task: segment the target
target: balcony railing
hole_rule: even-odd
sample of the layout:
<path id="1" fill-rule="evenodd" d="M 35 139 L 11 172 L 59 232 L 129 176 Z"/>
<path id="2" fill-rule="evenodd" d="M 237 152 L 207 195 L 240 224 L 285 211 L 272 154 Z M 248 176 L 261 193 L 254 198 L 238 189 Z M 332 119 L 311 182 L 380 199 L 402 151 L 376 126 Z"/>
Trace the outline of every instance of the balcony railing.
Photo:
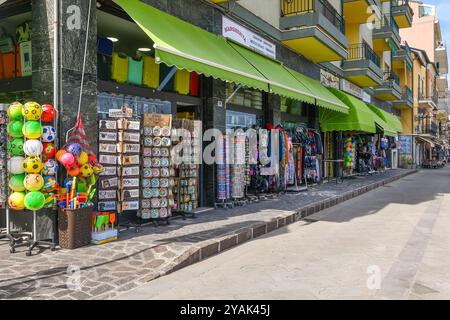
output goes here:
<path id="1" fill-rule="evenodd" d="M 376 28 L 374 29 L 381 29 L 387 27 L 393 28 L 392 29 L 396 35 L 399 35 L 399 28 L 392 15 L 388 16 L 384 15 L 380 21 L 376 24 Z"/>
<path id="2" fill-rule="evenodd" d="M 400 80 L 398 76 L 399 75 L 397 75 L 391 71 L 386 71 L 384 72 L 383 81 L 387 82 L 385 83 L 387 84 L 391 84 L 395 83 L 400 86 Z"/>
<path id="3" fill-rule="evenodd" d="M 409 0 L 391 0 L 391 7 L 403 6 L 404 5 L 409 5 Z"/>
<path id="4" fill-rule="evenodd" d="M 402 95 L 406 100 L 410 100 L 412 101 L 413 99 L 412 90 L 409 88 L 405 86 L 402 91 Z"/>
<path id="5" fill-rule="evenodd" d="M 353 44 L 349 46 L 348 53 L 348 60 L 367 60 L 371 61 L 379 67 L 381 66 L 380 59 L 380 58 L 367 43 L 361 43 L 357 44 Z"/>
<path id="6" fill-rule="evenodd" d="M 281 0 L 281 14 L 282 16 L 302 14 L 312 12 L 319 12 L 323 14 L 335 27 L 343 33 L 345 33 L 345 23 L 344 19 L 336 10 L 327 0 Z"/>

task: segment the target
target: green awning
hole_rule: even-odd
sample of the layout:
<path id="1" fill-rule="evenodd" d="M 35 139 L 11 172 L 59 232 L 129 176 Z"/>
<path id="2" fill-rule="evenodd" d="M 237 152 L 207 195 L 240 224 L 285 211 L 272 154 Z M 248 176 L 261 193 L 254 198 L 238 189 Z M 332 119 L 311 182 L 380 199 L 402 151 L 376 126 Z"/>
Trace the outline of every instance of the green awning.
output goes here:
<path id="1" fill-rule="evenodd" d="M 323 132 L 336 131 L 356 131 L 370 133 L 376 133 L 377 130 L 374 118 L 375 114 L 371 111 L 363 101 L 349 94 L 347 94 L 337 89 L 332 88 L 328 88 L 333 94 L 349 107 L 349 113 L 347 114 L 338 113 L 330 110 L 323 110 L 319 115 L 321 128 Z"/>
<path id="2" fill-rule="evenodd" d="M 265 91 L 269 91 L 267 79 L 242 57 L 239 53 L 232 49 L 224 38 L 211 33 L 157 9 L 138 0 L 113 0 L 123 8 L 126 12 L 154 42 L 155 58 L 158 63 L 163 62 L 170 66 L 175 66 L 179 69 L 185 69 L 226 81 L 241 84 L 253 88 Z"/>
<path id="3" fill-rule="evenodd" d="M 312 104 L 315 104 L 315 98 L 311 92 L 301 83 L 294 78 L 283 66 L 280 62 L 267 58 L 249 49 L 243 47 L 231 41 L 228 41 L 229 44 L 263 75 L 269 80 L 270 87 L 271 91 L 277 94 Z"/>
<path id="4" fill-rule="evenodd" d="M 347 114 L 349 111 L 349 107 L 328 90 L 327 88 L 318 81 L 308 77 L 292 69 L 286 68 L 289 72 L 311 92 L 316 98 L 316 104 L 323 108 L 329 109 Z"/>
<path id="5" fill-rule="evenodd" d="M 375 113 L 382 119 L 383 119 L 388 126 L 390 131 L 396 133 L 395 136 L 398 133 L 402 132 L 402 125 L 400 119 L 396 116 L 385 111 L 371 104 L 367 104 L 370 109 Z"/>

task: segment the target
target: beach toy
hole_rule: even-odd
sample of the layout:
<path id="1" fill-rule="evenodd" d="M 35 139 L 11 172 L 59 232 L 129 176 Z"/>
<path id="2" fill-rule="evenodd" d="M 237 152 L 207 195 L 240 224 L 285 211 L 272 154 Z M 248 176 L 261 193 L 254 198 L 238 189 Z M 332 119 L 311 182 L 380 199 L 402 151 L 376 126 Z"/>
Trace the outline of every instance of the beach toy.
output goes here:
<path id="1" fill-rule="evenodd" d="M 23 119 L 23 110 L 24 106 L 19 102 L 14 102 L 9 106 L 7 110 L 7 114 L 11 122 L 12 121 L 22 121 Z"/>
<path id="2" fill-rule="evenodd" d="M 83 150 L 79 156 L 76 156 L 76 160 L 79 166 L 83 166 L 83 165 L 88 163 L 89 159 L 88 158 L 88 154 L 85 152 Z"/>
<path id="3" fill-rule="evenodd" d="M 25 188 L 29 191 L 37 191 L 41 190 L 44 186 L 44 178 L 39 174 L 29 174 L 25 177 L 24 184 Z"/>
<path id="4" fill-rule="evenodd" d="M 52 193 L 46 193 L 48 194 L 44 194 L 45 200 L 45 202 L 44 207 L 48 208 L 53 207 L 56 203 L 56 198 L 54 194 Z"/>
<path id="5" fill-rule="evenodd" d="M 27 140 L 23 146 L 23 150 L 26 155 L 32 157 L 37 157 L 41 155 L 43 151 L 43 146 L 40 140 Z"/>
<path id="6" fill-rule="evenodd" d="M 14 210 L 23 210 L 25 207 L 24 200 L 25 202 L 25 193 L 21 192 L 14 192 L 9 196 L 8 203 L 9 207 Z"/>
<path id="7" fill-rule="evenodd" d="M 16 138 L 14 139 L 9 141 L 7 145 L 8 150 L 11 155 L 14 156 L 23 156 L 24 154 L 24 143 L 23 139 Z"/>
<path id="8" fill-rule="evenodd" d="M 29 209 L 27 210 L 35 211 L 39 210 L 43 208 L 45 204 L 45 197 L 43 193 L 36 191 L 35 192 L 31 192 L 26 195 L 24 199 L 25 208 Z"/>
<path id="9" fill-rule="evenodd" d="M 25 158 L 23 157 L 12 157 L 8 162 L 8 170 L 11 174 L 15 175 L 24 173 L 23 162 L 24 164 Z"/>
<path id="10" fill-rule="evenodd" d="M 27 121 L 23 127 L 22 132 L 25 137 L 29 139 L 40 139 L 42 132 L 43 129 L 41 124 L 37 121 Z"/>
<path id="11" fill-rule="evenodd" d="M 67 153 L 68 152 L 63 149 L 61 149 L 57 151 L 56 154 L 56 160 L 60 162 L 61 162 L 61 159 L 63 155 Z"/>
<path id="12" fill-rule="evenodd" d="M 88 157 L 88 161 L 89 163 L 93 163 L 97 162 L 97 156 L 94 154 L 90 154 Z"/>
<path id="13" fill-rule="evenodd" d="M 64 165 L 67 168 L 69 168 L 75 164 L 75 160 L 74 156 L 70 153 L 66 152 L 68 153 L 63 154 L 60 158 L 60 163 Z"/>
<path id="14" fill-rule="evenodd" d="M 87 178 L 91 177 L 94 174 L 92 166 L 89 164 L 85 164 L 80 168 L 79 173 L 80 173 L 82 177 Z"/>
<path id="15" fill-rule="evenodd" d="M 44 105 L 42 105 L 42 111 L 41 120 L 44 122 L 51 122 L 55 119 L 56 115 L 56 111 L 52 105 L 46 104 Z"/>
<path id="16" fill-rule="evenodd" d="M 36 121 L 40 120 L 42 113 L 42 109 L 41 107 L 38 103 L 34 102 L 29 102 L 24 105 L 23 110 L 23 115 L 27 121 Z"/>
<path id="17" fill-rule="evenodd" d="M 45 161 L 43 169 L 43 174 L 47 176 L 52 176 L 56 175 L 58 168 L 59 167 L 57 162 L 55 160 L 51 159 Z"/>
<path id="18" fill-rule="evenodd" d="M 73 144 L 68 145 L 66 149 L 66 151 L 70 153 L 74 156 L 79 156 L 81 154 L 82 150 L 82 148 L 80 144 L 76 143 L 71 143 Z"/>
<path id="19" fill-rule="evenodd" d="M 11 121 L 7 126 L 7 132 L 11 137 L 16 138 L 22 138 L 23 136 L 23 122 L 21 121 Z"/>
<path id="20" fill-rule="evenodd" d="M 32 174 L 35 173 L 35 174 L 40 173 L 43 169 L 43 164 L 39 157 L 27 157 L 23 163 L 23 169 L 24 169 L 26 173 Z"/>
<path id="21" fill-rule="evenodd" d="M 21 192 L 25 191 L 24 181 L 25 179 L 25 174 L 19 174 L 17 175 L 13 175 L 10 179 L 9 184 L 9 188 L 15 192 Z"/>
<path id="22" fill-rule="evenodd" d="M 47 161 L 47 159 L 51 159 L 55 157 L 56 153 L 56 149 L 54 144 L 52 143 L 44 143 L 43 148 L 43 156 Z"/>
<path id="23" fill-rule="evenodd" d="M 56 129 L 52 126 L 45 126 L 44 125 L 42 134 L 41 139 L 42 142 L 53 142 L 56 138 Z"/>
<path id="24" fill-rule="evenodd" d="M 80 174 L 80 170 L 79 167 L 76 166 L 72 168 L 67 172 L 70 177 L 75 177 L 79 175 Z"/>
<path id="25" fill-rule="evenodd" d="M 46 176 L 42 179 L 44 179 L 44 184 L 43 188 L 42 188 L 44 192 L 52 192 L 57 190 L 58 189 L 58 185 L 56 180 L 55 177 L 51 176 Z"/>

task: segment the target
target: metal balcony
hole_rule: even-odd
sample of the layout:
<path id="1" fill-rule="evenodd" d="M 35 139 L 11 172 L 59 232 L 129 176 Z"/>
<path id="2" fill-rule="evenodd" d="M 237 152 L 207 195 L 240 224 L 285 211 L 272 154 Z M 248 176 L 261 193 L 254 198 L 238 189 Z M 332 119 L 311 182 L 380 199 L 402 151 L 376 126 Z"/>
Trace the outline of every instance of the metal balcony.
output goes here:
<path id="1" fill-rule="evenodd" d="M 373 37 L 373 44 L 376 51 L 387 51 L 393 49 L 393 47 L 400 48 L 401 44 L 401 38 L 399 32 L 399 28 L 392 16 L 388 16 L 384 15 L 381 20 L 377 20 L 374 24 Z"/>
<path id="2" fill-rule="evenodd" d="M 391 14 L 400 28 L 407 28 L 411 27 L 412 23 L 413 16 L 413 12 L 410 6 L 409 5 L 409 0 L 391 0 Z"/>
<path id="3" fill-rule="evenodd" d="M 349 50 L 348 59 L 344 61 L 342 66 L 346 79 L 361 87 L 369 87 L 379 85 L 381 84 L 383 74 L 381 68 L 381 59 L 366 42 L 362 43 L 349 45 Z"/>
<path id="4" fill-rule="evenodd" d="M 413 102 L 414 104 L 412 91 L 410 88 L 405 86 L 402 90 L 401 99 L 396 101 L 392 101 L 392 104 L 394 108 L 399 109 L 409 109 L 413 108 Z"/>
<path id="5" fill-rule="evenodd" d="M 383 77 L 383 81 L 381 85 L 373 88 L 374 92 L 374 96 L 379 99 L 385 101 L 394 101 L 402 99 L 402 91 L 400 87 L 400 81 L 398 75 L 397 75 L 391 71 L 385 71 Z"/>

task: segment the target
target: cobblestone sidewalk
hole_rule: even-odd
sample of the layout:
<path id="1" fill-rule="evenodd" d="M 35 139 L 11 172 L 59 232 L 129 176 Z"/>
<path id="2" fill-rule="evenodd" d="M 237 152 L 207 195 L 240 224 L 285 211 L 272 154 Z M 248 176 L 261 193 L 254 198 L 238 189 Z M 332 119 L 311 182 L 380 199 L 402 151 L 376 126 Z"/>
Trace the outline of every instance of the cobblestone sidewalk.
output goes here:
<path id="1" fill-rule="evenodd" d="M 67 250 L 46 251 L 28 258 L 22 251 L 10 256 L 7 242 L 0 242 L 0 299 L 106 299 L 113 298 L 142 284 L 255 238 L 314 213 L 408 175 L 416 171 L 399 169 L 388 171 L 384 174 L 345 180 L 343 184 L 328 183 L 299 194 L 283 195 L 276 199 L 264 201 L 229 210 L 220 209 L 201 214 L 195 219 L 182 220 L 177 219 L 167 226 L 141 228 L 139 234 L 132 230 L 121 233 L 119 241 L 99 246 L 90 246 L 71 251 Z"/>

